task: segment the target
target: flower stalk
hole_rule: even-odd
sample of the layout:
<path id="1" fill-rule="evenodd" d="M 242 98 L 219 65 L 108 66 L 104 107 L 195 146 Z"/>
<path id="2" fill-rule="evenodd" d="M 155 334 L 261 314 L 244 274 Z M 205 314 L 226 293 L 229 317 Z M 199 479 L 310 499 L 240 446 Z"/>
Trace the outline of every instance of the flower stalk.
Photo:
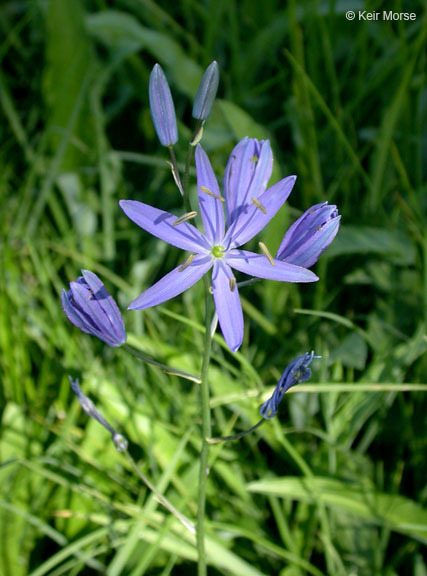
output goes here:
<path id="1" fill-rule="evenodd" d="M 207 568 L 205 546 L 205 528 L 204 524 L 205 518 L 206 491 L 207 479 L 209 472 L 209 444 L 208 440 L 211 436 L 211 421 L 209 401 L 210 401 L 210 395 L 208 377 L 212 340 L 211 326 L 212 314 L 212 299 L 209 290 L 209 282 L 206 276 L 204 277 L 205 291 L 205 330 L 204 351 L 201 375 L 201 388 L 200 392 L 202 420 L 202 444 L 200 456 L 199 482 L 198 499 L 197 528 L 198 572 L 198 576 L 206 576 L 207 572 Z"/>

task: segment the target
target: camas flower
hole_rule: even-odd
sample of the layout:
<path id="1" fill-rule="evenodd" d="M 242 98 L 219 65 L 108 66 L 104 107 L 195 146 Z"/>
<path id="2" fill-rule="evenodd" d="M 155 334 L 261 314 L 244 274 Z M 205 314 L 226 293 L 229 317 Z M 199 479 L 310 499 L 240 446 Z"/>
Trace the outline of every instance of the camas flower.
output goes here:
<path id="1" fill-rule="evenodd" d="M 70 321 L 84 332 L 95 336 L 113 347 L 119 347 L 126 341 L 126 335 L 123 320 L 116 303 L 99 278 L 93 272 L 82 270 L 83 276 L 79 277 L 75 282 L 71 282 L 69 292 L 63 290 L 61 299 L 64 311 Z"/>
<path id="2" fill-rule="evenodd" d="M 192 253 L 185 263 L 170 272 L 132 302 L 128 309 L 143 309 L 160 304 L 178 295 L 194 284 L 212 268 L 212 290 L 220 327 L 228 347 L 234 352 L 240 347 L 243 337 L 243 315 L 233 269 L 256 277 L 289 282 L 312 282 L 318 279 L 316 275 L 304 268 L 275 259 L 266 250 L 263 255 L 237 249 L 256 235 L 273 217 L 289 196 L 296 178 L 290 175 L 266 190 L 272 167 L 272 155 L 269 142 L 246 138 L 237 145 L 230 156 L 224 176 L 224 197 L 221 196 L 220 190 L 208 157 L 199 144 L 195 151 L 199 205 L 205 233 L 201 232 L 183 218 L 136 201 L 122 199 L 120 206 L 128 217 L 147 232 L 177 247 Z M 225 225 L 223 205 L 225 200 L 227 230 Z M 196 213 L 188 213 L 189 218 Z"/>
<path id="3" fill-rule="evenodd" d="M 320 358 L 320 356 L 315 356 L 313 351 L 296 358 L 290 362 L 284 371 L 270 399 L 263 403 L 259 410 L 261 415 L 265 419 L 271 419 L 277 414 L 280 403 L 285 393 L 293 386 L 299 383 L 307 381 L 311 376 L 311 371 L 308 367 L 314 358 Z"/>
<path id="4" fill-rule="evenodd" d="M 338 215 L 337 207 L 324 202 L 313 206 L 309 209 L 289 228 L 284 237 L 277 253 L 276 258 L 293 264 L 307 268 L 311 267 L 318 259 L 323 251 L 328 247 L 335 237 L 339 228 L 341 216 Z"/>

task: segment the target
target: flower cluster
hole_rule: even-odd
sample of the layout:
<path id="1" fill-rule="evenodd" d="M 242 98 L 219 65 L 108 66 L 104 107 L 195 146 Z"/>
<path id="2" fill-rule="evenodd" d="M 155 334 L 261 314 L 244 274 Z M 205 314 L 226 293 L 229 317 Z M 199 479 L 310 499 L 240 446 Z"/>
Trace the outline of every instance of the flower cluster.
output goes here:
<path id="1" fill-rule="evenodd" d="M 206 152 L 199 143 L 195 148 L 198 200 L 198 209 L 203 225 L 203 232 L 188 221 L 197 215 L 197 211 L 190 211 L 180 217 L 141 202 L 132 200 L 120 200 L 120 207 L 131 220 L 148 233 L 190 253 L 185 261 L 145 291 L 130 304 L 129 309 L 141 310 L 163 303 L 182 293 L 211 271 L 211 287 L 220 326 L 227 345 L 234 352 L 239 349 L 243 338 L 243 316 L 235 270 L 257 278 L 296 283 L 305 283 L 319 280 L 309 269 L 337 234 L 340 218 L 336 207 L 324 203 L 315 205 L 305 212 L 287 231 L 274 258 L 263 243 L 259 243 L 261 253 L 250 252 L 241 248 L 267 225 L 288 198 L 294 186 L 296 177 L 289 176 L 268 187 L 273 165 L 273 157 L 269 141 L 244 137 L 232 151 L 224 173 L 222 193 Z M 123 322 L 116 304 L 96 275 L 83 270 L 83 276 L 71 283 L 69 291 L 62 296 L 63 307 L 70 321 L 84 331 L 96 336 L 111 346 L 120 346 L 126 339 Z M 162 145 L 172 148 L 178 139 L 178 133 L 173 98 L 163 70 L 157 63 L 150 76 L 149 91 L 151 115 L 157 134 Z M 195 97 L 193 115 L 202 126 L 210 112 L 217 92 L 219 76 L 217 63 L 213 62 L 205 72 Z"/>

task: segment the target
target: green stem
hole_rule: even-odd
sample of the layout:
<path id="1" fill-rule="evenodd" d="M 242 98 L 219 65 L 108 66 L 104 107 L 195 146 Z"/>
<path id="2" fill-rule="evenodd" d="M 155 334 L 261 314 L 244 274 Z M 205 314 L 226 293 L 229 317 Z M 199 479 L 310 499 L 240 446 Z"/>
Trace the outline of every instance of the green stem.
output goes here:
<path id="1" fill-rule="evenodd" d="M 205 546 L 205 534 L 204 527 L 207 477 L 209 472 L 208 467 L 209 445 L 207 439 L 211 437 L 211 420 L 209 402 L 209 391 L 208 374 L 212 341 L 211 328 L 211 315 L 212 297 L 209 291 L 209 283 L 206 274 L 204 278 L 205 286 L 205 335 L 204 352 L 201 376 L 201 401 L 202 423 L 202 446 L 200 456 L 199 485 L 198 498 L 197 529 L 198 571 L 198 576 L 206 576 L 207 572 Z"/>
<path id="2" fill-rule="evenodd" d="M 141 352 L 134 349 L 126 343 L 123 347 L 133 355 L 147 363 L 158 367 L 168 374 L 173 375 L 198 383 L 200 383 L 200 378 L 194 375 L 174 368 L 156 361 L 149 356 Z"/>
<path id="3" fill-rule="evenodd" d="M 189 186 L 190 168 L 192 159 L 193 151 L 193 146 L 189 143 L 187 154 L 185 167 L 184 178 L 183 191 L 184 201 L 186 208 L 187 212 L 191 211 L 191 205 L 189 195 Z"/>

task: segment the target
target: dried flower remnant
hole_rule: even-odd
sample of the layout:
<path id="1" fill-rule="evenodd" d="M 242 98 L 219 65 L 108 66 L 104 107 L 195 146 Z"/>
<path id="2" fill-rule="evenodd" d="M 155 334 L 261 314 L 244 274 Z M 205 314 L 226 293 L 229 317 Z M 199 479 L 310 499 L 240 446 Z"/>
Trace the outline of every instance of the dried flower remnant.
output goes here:
<path id="1" fill-rule="evenodd" d="M 114 445 L 119 452 L 123 452 L 127 449 L 128 445 L 127 439 L 117 432 L 102 415 L 97 409 L 94 404 L 81 390 L 78 380 L 69 376 L 71 387 L 76 396 L 82 408 L 89 416 L 97 421 L 111 434 Z"/>
<path id="2" fill-rule="evenodd" d="M 280 403 L 285 393 L 293 386 L 299 383 L 307 381 L 311 376 L 311 370 L 308 366 L 311 364 L 312 360 L 320 358 L 320 356 L 315 356 L 313 351 L 297 357 L 288 364 L 281 377 L 271 397 L 261 405 L 259 412 L 264 419 L 271 419 L 277 414 Z"/>

